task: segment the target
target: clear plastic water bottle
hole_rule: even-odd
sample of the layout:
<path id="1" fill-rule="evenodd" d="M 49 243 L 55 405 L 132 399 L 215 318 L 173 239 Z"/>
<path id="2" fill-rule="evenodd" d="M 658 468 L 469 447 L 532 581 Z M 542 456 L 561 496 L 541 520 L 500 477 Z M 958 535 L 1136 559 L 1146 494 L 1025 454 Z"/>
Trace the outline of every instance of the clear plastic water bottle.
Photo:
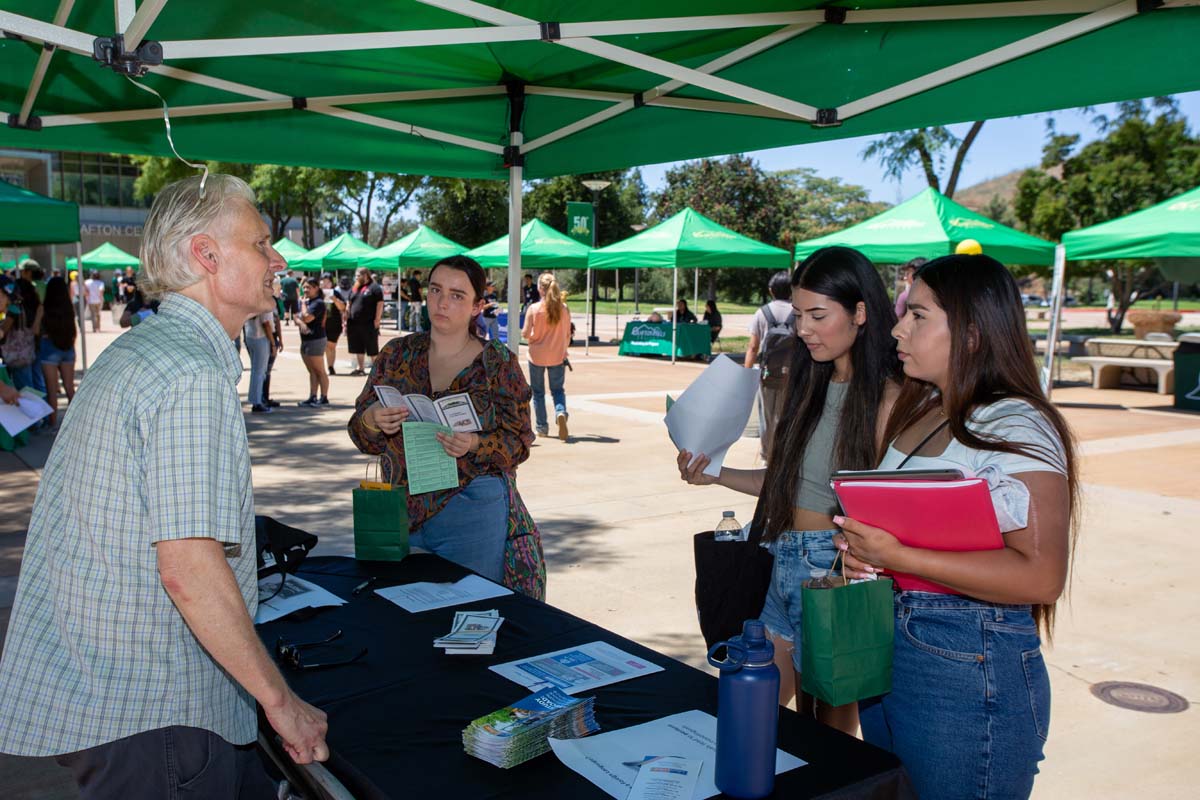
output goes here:
<path id="1" fill-rule="evenodd" d="M 743 541 L 742 526 L 734 517 L 734 511 L 723 511 L 722 519 L 716 527 L 714 531 L 714 541 Z"/>
<path id="2" fill-rule="evenodd" d="M 721 671 L 718 689 L 715 784 L 726 795 L 736 798 L 762 798 L 770 795 L 774 788 L 778 717 L 779 672 L 773 661 L 773 645 L 767 637 L 764 624 L 758 620 L 746 620 L 741 635 L 717 644 L 708 653 L 708 661 Z M 727 647 L 726 659 L 718 662 L 714 656 L 720 647 Z"/>

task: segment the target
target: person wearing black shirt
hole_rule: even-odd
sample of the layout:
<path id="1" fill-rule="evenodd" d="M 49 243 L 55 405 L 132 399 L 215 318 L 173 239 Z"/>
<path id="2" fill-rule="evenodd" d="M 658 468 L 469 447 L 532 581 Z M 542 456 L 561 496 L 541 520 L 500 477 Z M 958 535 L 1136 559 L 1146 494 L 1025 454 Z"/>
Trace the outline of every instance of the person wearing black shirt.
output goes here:
<path id="1" fill-rule="evenodd" d="M 499 302 L 498 294 L 494 283 L 488 280 L 483 298 L 485 304 L 481 313 L 482 326 L 486 332 L 488 340 L 495 340 L 500 338 L 500 328 L 498 320 Z"/>
<path id="2" fill-rule="evenodd" d="M 533 276 L 527 273 L 524 277 L 521 292 L 522 313 L 532 304 L 540 301 L 540 296 L 537 287 L 534 283 Z"/>
<path id="3" fill-rule="evenodd" d="M 675 314 L 675 321 L 679 324 L 692 324 L 697 322 L 697 318 L 694 313 L 689 310 L 686 299 L 680 298 L 677 302 Z"/>
<path id="4" fill-rule="evenodd" d="M 384 304 L 382 289 L 373 280 L 369 269 L 359 267 L 356 273 L 355 283 L 348 302 L 345 328 L 349 352 L 355 357 L 357 366 L 350 375 L 365 375 L 365 356 L 375 357 L 379 351 L 378 338 Z"/>
<path id="5" fill-rule="evenodd" d="M 705 309 L 702 320 L 710 326 L 710 339 L 711 343 L 715 343 L 723 326 L 722 314 L 717 310 L 717 308 L 714 300 L 707 300 L 705 304 Z"/>
<path id="6" fill-rule="evenodd" d="M 346 298 L 348 294 L 343 294 L 340 288 L 334 286 L 333 276 L 327 273 L 322 276 L 321 285 L 323 295 L 326 305 L 326 314 L 324 326 L 327 341 L 325 355 L 328 375 L 335 375 L 336 345 L 344 330 L 344 316 L 346 309 Z"/>
<path id="7" fill-rule="evenodd" d="M 304 281 L 304 298 L 300 305 L 297 317 L 299 322 L 302 359 L 309 373 L 310 396 L 307 400 L 299 402 L 299 406 L 316 407 L 328 405 L 328 391 L 329 379 L 325 367 L 326 334 L 325 327 L 327 307 L 322 297 L 322 292 L 319 281 L 315 278 L 309 278 Z"/>
<path id="8" fill-rule="evenodd" d="M 421 275 L 420 270 L 414 270 L 409 279 L 405 282 L 408 298 L 408 312 L 412 317 L 408 320 L 411 331 L 422 332 L 422 319 L 421 310 L 423 301 Z"/>

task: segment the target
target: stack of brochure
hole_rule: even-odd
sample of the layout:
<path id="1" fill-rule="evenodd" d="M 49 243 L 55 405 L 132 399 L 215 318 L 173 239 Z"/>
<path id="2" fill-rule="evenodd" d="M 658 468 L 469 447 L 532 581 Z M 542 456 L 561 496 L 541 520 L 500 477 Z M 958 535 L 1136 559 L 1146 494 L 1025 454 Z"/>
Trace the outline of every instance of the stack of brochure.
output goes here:
<path id="1" fill-rule="evenodd" d="M 434 640 L 434 646 L 443 648 L 447 654 L 464 654 L 487 655 L 494 653 L 497 637 L 497 632 L 504 620 L 496 610 L 474 612 L 456 612 L 451 633 Z"/>
<path id="2" fill-rule="evenodd" d="M 499 767 L 510 768 L 549 751 L 548 737 L 559 739 L 575 739 L 597 732 L 599 727 L 594 718 L 594 697 L 574 698 L 553 687 L 529 696 L 513 704 L 473 721 L 463 732 L 464 749 L 467 753 Z"/>

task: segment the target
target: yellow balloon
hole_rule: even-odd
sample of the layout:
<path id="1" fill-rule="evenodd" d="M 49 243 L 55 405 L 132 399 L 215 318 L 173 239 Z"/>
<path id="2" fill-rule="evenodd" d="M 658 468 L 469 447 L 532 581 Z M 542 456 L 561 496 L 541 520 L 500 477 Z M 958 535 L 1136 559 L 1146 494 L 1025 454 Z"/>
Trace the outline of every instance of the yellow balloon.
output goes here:
<path id="1" fill-rule="evenodd" d="M 964 239 L 956 246 L 955 253 L 962 255 L 979 255 L 983 253 L 983 249 L 979 242 L 973 239 Z"/>
<path id="2" fill-rule="evenodd" d="M 77 277 L 77 271 L 72 270 L 69 274 L 69 276 L 70 280 L 74 281 Z"/>

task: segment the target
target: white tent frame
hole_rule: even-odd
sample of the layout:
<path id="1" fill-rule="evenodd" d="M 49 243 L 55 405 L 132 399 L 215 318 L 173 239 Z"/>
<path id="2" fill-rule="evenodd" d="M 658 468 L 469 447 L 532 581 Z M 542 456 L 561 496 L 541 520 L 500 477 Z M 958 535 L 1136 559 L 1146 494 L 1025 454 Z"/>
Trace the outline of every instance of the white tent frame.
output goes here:
<path id="1" fill-rule="evenodd" d="M 510 210 L 509 308 L 519 308 L 522 156 L 646 104 L 696 112 L 768 116 L 804 124 L 831 125 L 1127 19 L 1138 13 L 1138 0 L 1057 0 L 863 10 L 816 10 L 564 23 L 531 19 L 471 0 L 418 0 L 424 4 L 461 15 L 465 27 L 430 30 L 162 41 L 164 61 L 191 59 L 417 47 L 521 41 L 547 41 L 669 79 L 637 95 L 535 86 L 525 87 L 526 94 L 578 98 L 609 104 L 596 113 L 525 143 L 521 130 L 510 131 L 509 152 L 518 155 L 509 166 Z M 1080 16 L 1041 32 L 832 109 L 823 109 L 720 77 L 715 73 L 822 25 L 1072 15 Z M 395 92 L 305 98 L 305 109 L 351 122 L 485 152 L 505 154 L 504 146 L 348 109 L 344 107 L 506 93 L 504 86 L 482 86 L 443 90 Z M 603 41 L 594 37 L 686 31 L 723 30 L 775 26 L 774 31 L 698 68 L 690 68 Z M 64 26 L 75 0 L 61 0 L 52 23 L 0 10 L 0 28 L 43 45 L 17 121 L 24 126 L 29 120 L 55 48 L 90 57 L 96 36 Z M 293 97 L 164 65 L 150 71 L 166 78 L 203 85 L 248 97 L 250 101 L 208 104 L 172 109 L 176 117 L 236 114 L 292 107 Z M 113 0 L 115 30 L 123 32 L 127 51 L 141 44 L 168 0 Z M 157 108 L 42 117 L 42 127 L 96 124 L 156 118 L 162 112 Z M 723 94 L 729 102 L 668 97 L 689 84 Z M 510 313 L 508 339 L 514 353 L 519 347 L 518 316 Z M 1200 0 L 1166 0 L 1162 8 L 1196 7 Z"/>

